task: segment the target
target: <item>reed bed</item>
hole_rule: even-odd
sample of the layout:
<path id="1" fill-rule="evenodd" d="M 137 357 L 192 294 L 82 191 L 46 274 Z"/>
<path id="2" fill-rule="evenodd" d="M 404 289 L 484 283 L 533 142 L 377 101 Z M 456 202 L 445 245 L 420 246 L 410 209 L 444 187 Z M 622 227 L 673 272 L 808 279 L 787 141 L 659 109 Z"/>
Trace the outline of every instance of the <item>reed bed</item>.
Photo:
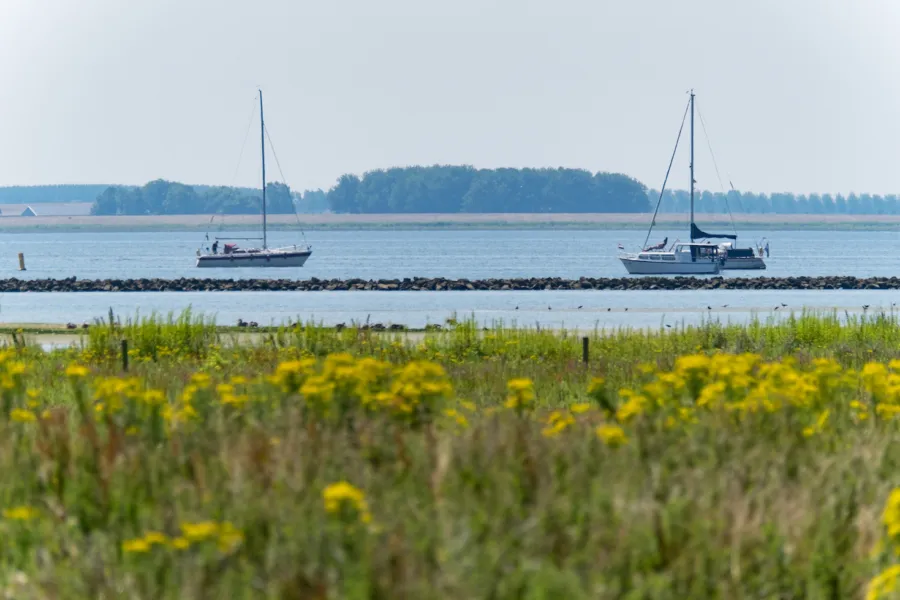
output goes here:
<path id="1" fill-rule="evenodd" d="M 804 314 L 742 326 L 713 323 L 654 331 L 556 332 L 493 327 L 485 330 L 464 319 L 443 331 L 408 334 L 302 324 L 241 340 L 198 314 L 120 318 L 111 315 L 86 331 L 77 347 L 48 352 L 15 339 L 0 354 L 0 590 L 8 598 L 890 598 L 900 574 L 900 443 L 900 323 L 895 315 Z M 129 340 L 128 372 L 123 371 L 121 339 Z M 583 335 L 589 337 L 590 361 L 582 363 Z"/>

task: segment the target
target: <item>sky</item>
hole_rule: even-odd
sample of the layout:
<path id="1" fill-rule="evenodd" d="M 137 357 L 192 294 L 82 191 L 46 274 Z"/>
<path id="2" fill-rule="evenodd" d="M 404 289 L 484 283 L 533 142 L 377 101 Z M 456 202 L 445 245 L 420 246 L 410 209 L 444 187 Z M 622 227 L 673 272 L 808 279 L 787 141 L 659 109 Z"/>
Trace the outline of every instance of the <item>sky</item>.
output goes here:
<path id="1" fill-rule="evenodd" d="M 416 164 L 470 164 L 476 167 L 566 167 L 627 173 L 654 189 L 662 183 L 691 87 L 723 180 L 718 179 L 698 117 L 696 125 L 697 187 L 719 191 L 731 181 L 736 189 L 755 192 L 900 193 L 900 3 L 887 0 L 324 0 L 0 0 L 0 185 L 79 183 L 142 184 L 157 177 L 197 184 L 254 185 L 259 181 L 259 125 L 252 120 L 258 87 L 264 91 L 266 122 L 285 180 L 294 189 L 330 188 L 341 174 Z M 687 143 L 680 147 L 669 188 L 687 188 Z M 270 159 L 269 181 L 283 179 Z"/>

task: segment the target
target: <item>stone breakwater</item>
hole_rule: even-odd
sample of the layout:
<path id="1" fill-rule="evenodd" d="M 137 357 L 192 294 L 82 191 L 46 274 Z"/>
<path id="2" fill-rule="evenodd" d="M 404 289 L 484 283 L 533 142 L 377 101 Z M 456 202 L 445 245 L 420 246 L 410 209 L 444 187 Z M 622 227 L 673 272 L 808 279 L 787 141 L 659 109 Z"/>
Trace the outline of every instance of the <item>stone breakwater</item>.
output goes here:
<path id="1" fill-rule="evenodd" d="M 0 279 L 0 292 L 186 292 L 209 291 L 455 291 L 622 290 L 710 290 L 721 289 L 744 290 L 834 290 L 838 289 L 861 290 L 900 290 L 900 279 L 883 277 L 861 278 L 841 276 L 818 277 L 715 277 L 709 278 L 687 277 L 640 277 L 564 279 L 560 278 L 511 278 L 478 280 L 433 278 L 321 280 L 314 278 L 300 280 L 284 279 L 248 279 L 244 280 L 191 278 L 171 279 L 106 279 L 98 280 L 69 278 L 61 279 Z"/>

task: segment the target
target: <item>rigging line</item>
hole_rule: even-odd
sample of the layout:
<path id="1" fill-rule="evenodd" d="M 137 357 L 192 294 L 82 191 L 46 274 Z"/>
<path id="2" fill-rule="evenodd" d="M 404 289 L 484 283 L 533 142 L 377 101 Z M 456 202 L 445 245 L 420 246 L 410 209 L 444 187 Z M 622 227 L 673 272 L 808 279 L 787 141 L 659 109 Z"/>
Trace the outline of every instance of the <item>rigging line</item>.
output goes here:
<path id="1" fill-rule="evenodd" d="M 264 129 L 277 166 L 282 179 L 282 183 L 287 187 L 286 179 L 284 175 L 275 149 L 274 144 L 266 126 L 264 124 Z M 306 243 L 305 233 L 294 203 L 293 198 L 291 198 L 291 203 L 294 214 L 304 242 Z"/>
<path id="2" fill-rule="evenodd" d="M 230 185 L 233 189 L 236 181 L 247 143 L 257 108 L 255 101 L 253 105 L 245 134 L 234 173 Z M 221 218 L 220 229 L 224 228 L 224 213 L 220 207 Z"/>
<path id="3" fill-rule="evenodd" d="M 644 243 L 641 249 L 646 248 L 656 219 L 666 187 L 667 182 L 671 171 L 683 131 L 690 105 L 690 99 L 685 109 L 685 110 L 676 141 L 675 147 L 673 151 L 663 184 L 661 188 L 660 193 L 651 223 Z"/>
<path id="4" fill-rule="evenodd" d="M 702 113 L 698 107 L 697 111 L 712 160 L 718 181 L 723 194 L 727 211 L 728 211 L 734 235 L 737 236 L 737 233 L 732 211 L 730 209 L 727 192 L 726 192 L 722 181 L 714 154 L 711 146 L 711 142 L 706 129 L 704 120 L 702 116 Z M 734 189 L 732 184 L 732 190 Z"/>

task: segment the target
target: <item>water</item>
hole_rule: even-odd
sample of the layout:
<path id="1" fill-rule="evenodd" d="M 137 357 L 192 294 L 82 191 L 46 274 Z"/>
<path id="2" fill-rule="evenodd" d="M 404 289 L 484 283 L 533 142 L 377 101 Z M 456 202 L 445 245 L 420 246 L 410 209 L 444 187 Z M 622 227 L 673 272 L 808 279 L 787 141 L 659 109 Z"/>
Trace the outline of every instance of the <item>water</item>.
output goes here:
<path id="1" fill-rule="evenodd" d="M 314 253 L 305 267 L 297 269 L 196 269 L 194 256 L 204 235 L 193 232 L 91 233 L 28 233 L 4 235 L 0 243 L 0 277 L 57 278 L 148 278 L 209 277 L 244 278 L 399 278 L 415 276 L 470 278 L 556 276 L 565 278 L 626 276 L 616 256 L 616 245 L 634 246 L 643 242 L 643 231 L 519 230 L 385 230 L 317 231 L 306 234 Z M 79 322 L 105 315 L 110 307 L 121 314 L 179 311 L 189 306 L 228 325 L 241 318 L 267 324 L 293 319 L 315 319 L 327 324 L 367 320 L 416 326 L 442 322 L 452 315 L 471 315 L 484 324 L 500 321 L 526 326 L 585 328 L 626 326 L 659 327 L 664 324 L 696 323 L 709 318 L 735 322 L 802 309 L 862 311 L 862 304 L 871 304 L 870 311 L 891 309 L 892 303 L 900 303 L 900 291 L 763 291 L 719 290 L 668 292 L 565 291 L 555 292 L 334 292 L 68 293 L 8 293 L 0 296 L 0 321 L 7 323 L 52 323 Z M 850 275 L 861 276 L 895 276 L 900 269 L 900 236 L 893 232 L 849 231 L 748 232 L 742 236 L 742 246 L 767 236 L 772 250 L 767 272 L 724 273 L 728 276 Z M 272 246 L 295 243 L 296 237 L 286 231 L 275 231 L 269 240 Z M 16 253 L 24 252 L 28 271 L 18 272 Z M 676 239 L 679 232 L 662 231 L 652 239 Z"/>

